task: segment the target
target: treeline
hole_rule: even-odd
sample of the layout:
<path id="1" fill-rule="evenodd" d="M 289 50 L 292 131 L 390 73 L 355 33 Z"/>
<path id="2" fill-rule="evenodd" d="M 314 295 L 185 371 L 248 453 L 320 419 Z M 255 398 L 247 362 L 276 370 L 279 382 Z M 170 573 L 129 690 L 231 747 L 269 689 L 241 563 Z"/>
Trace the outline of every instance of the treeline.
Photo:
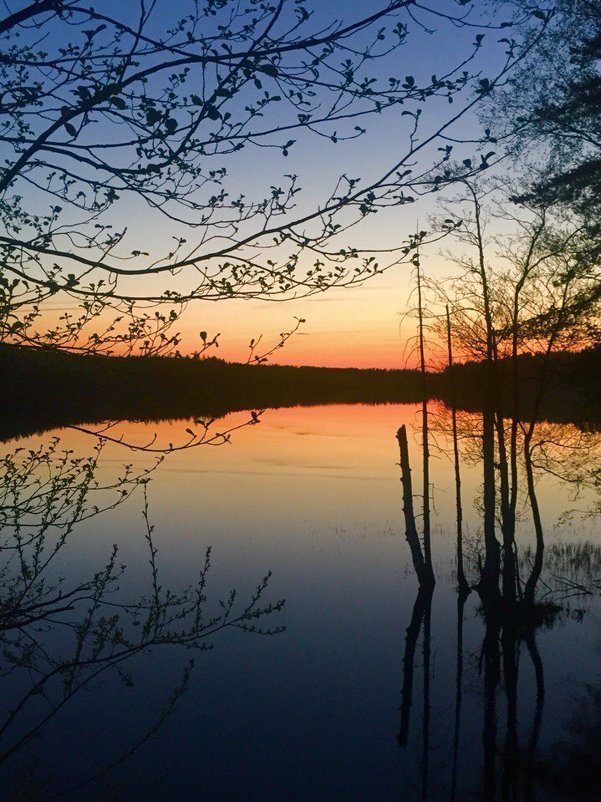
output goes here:
<path id="1" fill-rule="evenodd" d="M 517 416 L 523 420 L 531 420 L 535 404 L 539 404 L 538 419 L 554 422 L 570 422 L 582 425 L 590 424 L 594 425 L 601 422 L 601 348 L 593 348 L 577 352 L 557 352 L 544 356 L 540 354 L 522 354 L 517 358 L 518 403 Z M 472 361 L 454 365 L 452 371 L 452 378 L 457 406 L 464 410 L 481 411 L 484 400 L 487 379 L 493 381 L 495 390 L 495 404 L 500 413 L 509 418 L 514 412 L 514 367 L 510 358 L 493 362 L 493 374 L 487 374 L 485 363 Z M 445 401 L 450 400 L 451 374 L 448 368 L 431 380 L 433 394 Z"/>
<path id="2" fill-rule="evenodd" d="M 0 369 L 4 378 L 2 391 L 0 435 L 3 439 L 68 424 L 120 419 L 153 420 L 199 416 L 218 417 L 232 411 L 284 406 L 342 403 L 416 402 L 420 397 L 419 372 L 409 370 L 349 369 L 236 364 L 213 358 L 195 359 L 160 357 L 113 357 L 94 355 L 76 355 L 59 351 L 0 345 Z"/>
<path id="3" fill-rule="evenodd" d="M 7 439 L 70 424 L 90 423 L 107 420 L 155 420 L 201 416 L 219 417 L 233 411 L 288 406 L 345 403 L 415 403 L 421 400 L 421 376 L 417 370 L 354 369 L 236 364 L 213 358 L 197 360 L 187 358 L 82 356 L 59 351 L 0 345 L 0 368 L 2 375 L 0 438 Z M 596 424 L 601 421 L 601 349 L 575 353 L 557 352 L 545 363 L 543 357 L 524 355 L 518 359 L 520 417 L 528 419 L 545 370 L 545 390 L 539 416 L 552 421 Z M 483 363 L 469 362 L 453 366 L 453 382 L 457 407 L 475 411 L 481 409 L 486 376 Z M 508 359 L 495 363 L 495 386 L 500 389 L 499 408 L 508 415 L 512 413 L 513 369 Z M 440 373 L 428 373 L 427 382 L 429 398 L 449 402 L 451 398 L 451 376 L 448 368 Z"/>

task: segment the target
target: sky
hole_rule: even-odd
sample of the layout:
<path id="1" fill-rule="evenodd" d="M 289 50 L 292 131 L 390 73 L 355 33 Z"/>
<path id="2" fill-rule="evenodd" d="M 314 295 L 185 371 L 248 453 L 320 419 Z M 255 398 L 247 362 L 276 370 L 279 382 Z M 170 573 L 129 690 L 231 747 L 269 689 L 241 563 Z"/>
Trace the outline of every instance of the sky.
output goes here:
<path id="1" fill-rule="evenodd" d="M 246 361 L 250 339 L 263 336 L 256 353 L 260 354 L 278 343 L 279 333 L 293 329 L 297 316 L 306 320 L 285 346 L 269 356 L 270 363 L 305 364 L 325 366 L 395 368 L 413 364 L 408 340 L 414 334 L 405 314 L 412 305 L 411 265 L 395 266 L 361 286 L 332 290 L 313 297 L 284 301 L 232 300 L 192 303 L 177 323 L 182 335 L 181 352 L 190 354 L 200 346 L 199 331 L 207 331 L 210 339 L 219 332 L 219 349 L 211 352 L 228 360 Z M 278 148 L 248 148 L 223 160 L 229 171 L 225 185 L 231 196 L 261 197 L 288 172 L 297 174 L 303 191 L 298 200 L 298 209 L 313 209 L 324 202 L 339 175 L 361 176 L 364 183 L 386 171 L 406 150 L 411 119 L 406 116 L 407 106 L 398 106 L 383 114 L 360 120 L 368 132 L 354 141 L 333 143 L 327 137 L 295 135 L 298 140 L 286 158 Z M 433 74 L 440 76 L 470 53 L 475 36 L 484 31 L 484 44 L 469 67 L 479 78 L 494 75 L 504 60 L 505 45 L 498 41 L 508 34 L 501 30 L 481 31 L 478 20 L 505 13 L 505 2 L 487 3 L 476 0 L 472 13 L 473 27 L 458 27 L 440 15 L 468 11 L 454 0 L 433 0 L 428 4 L 413 6 L 413 20 L 406 15 L 401 18 L 411 26 L 407 44 L 373 67 L 375 76 L 385 84 L 389 76 L 414 76 L 418 83 Z M 346 236 L 343 244 L 378 250 L 397 247 L 419 228 L 428 228 L 432 217 L 440 214 L 434 195 L 415 202 L 369 215 Z M 127 226 L 127 242 L 156 254 L 168 249 L 174 236 L 194 237 L 194 230 L 186 231 L 150 209 L 138 198 L 123 197 L 109 215 L 116 226 Z M 470 84 L 451 106 L 445 98 L 432 98 L 425 103 L 418 136 L 422 139 L 474 99 L 474 85 Z M 377 0 L 321 3 L 308 0 L 315 17 L 310 26 L 317 29 L 323 20 L 336 18 L 346 23 L 379 7 Z M 159 30 L 189 8 L 189 0 L 157 1 L 153 24 Z M 422 252 L 422 265 L 427 276 L 438 278 L 449 273 L 449 265 L 436 245 Z M 459 140 L 477 138 L 481 126 L 474 108 L 447 132 Z M 416 171 L 431 162 L 443 140 L 437 141 L 413 162 Z M 475 144 L 456 144 L 456 155 L 461 159 L 474 153 Z M 32 207 L 43 209 L 47 200 L 38 193 L 31 195 Z M 174 289 L 184 288 L 184 277 L 168 278 Z M 131 283 L 134 290 L 145 291 L 147 279 Z M 115 10 L 114 2 L 103 3 L 110 13 L 128 13 Z M 273 118 L 273 123 L 286 123 L 285 112 Z M 384 265 L 391 257 L 384 256 L 380 261 Z M 54 308 L 65 309 L 58 300 Z"/>
<path id="2" fill-rule="evenodd" d="M 414 336 L 414 323 L 406 317 L 408 309 L 413 307 L 414 280 L 411 265 L 397 266 L 358 287 L 335 289 L 313 297 L 286 302 L 232 301 L 196 305 L 184 315 L 181 328 L 185 343 L 198 342 L 198 332 L 220 333 L 220 348 L 212 353 L 230 360 L 247 360 L 249 340 L 262 334 L 266 350 L 278 341 L 279 333 L 288 331 L 295 325 L 295 316 L 307 320 L 286 344 L 268 357 L 271 363 L 338 367 L 383 368 L 389 369 L 415 366 L 415 354 L 409 341 Z M 353 170 L 374 174 L 393 161 L 406 144 L 407 120 L 400 109 L 384 119 L 375 118 L 367 123 L 368 135 L 352 142 L 333 144 L 323 139 L 308 140 L 300 152 L 294 154 L 292 164 L 309 196 L 317 202 L 338 173 Z M 477 29 L 459 30 L 453 26 L 442 24 L 438 32 L 429 33 L 414 26 L 406 45 L 395 54 L 390 62 L 378 67 L 381 74 L 414 75 L 419 80 L 460 61 L 470 49 Z M 365 247 L 392 248 L 418 228 L 427 228 L 430 218 L 441 214 L 436 198 L 431 196 L 416 203 L 372 215 L 353 231 L 350 239 Z M 480 52 L 476 68 L 482 75 L 493 74 L 502 60 L 504 49 L 497 40 L 505 34 L 497 31 L 485 35 L 489 40 Z M 321 7 L 322 16 L 332 15 L 344 20 L 366 13 L 378 3 L 336 1 Z M 440 278 L 453 270 L 441 252 L 442 246 L 435 245 L 422 252 L 422 266 L 426 275 Z M 446 101 L 434 100 L 423 108 L 426 131 L 457 109 Z M 475 128 L 480 126 L 475 113 L 471 113 L 453 130 L 456 136 L 473 137 Z M 253 182 L 259 180 L 261 166 L 251 163 L 242 164 L 242 171 Z M 429 7 L 439 11 L 457 11 L 455 3 L 436 0 Z M 274 171 L 290 168 L 290 163 L 274 157 L 270 166 Z M 471 89 L 466 98 L 474 96 Z"/>
<path id="3" fill-rule="evenodd" d="M 230 301 L 197 304 L 184 315 L 181 328 L 185 343 L 198 342 L 198 332 L 220 333 L 220 348 L 211 352 L 228 360 L 245 361 L 249 353 L 248 342 L 262 334 L 266 350 L 278 341 L 279 333 L 290 331 L 298 316 L 307 320 L 286 344 L 268 357 L 271 363 L 281 364 L 393 369 L 416 366 L 416 356 L 410 340 L 414 335 L 414 321 L 406 314 L 414 305 L 414 273 L 410 264 L 398 265 L 358 287 L 330 290 L 320 295 L 292 301 Z M 268 167 L 274 174 L 293 165 L 309 197 L 317 203 L 337 175 L 345 171 L 372 174 L 392 163 L 405 146 L 407 138 L 407 119 L 400 109 L 382 119 L 374 118 L 367 123 L 368 135 L 351 142 L 333 144 L 323 139 L 308 140 L 289 162 L 275 156 Z M 478 29 L 459 30 L 453 26 L 442 24 L 439 31 L 429 33 L 414 26 L 406 46 L 400 49 L 387 64 L 377 67 L 381 74 L 414 75 L 419 80 L 459 62 L 470 49 Z M 418 228 L 427 228 L 431 218 L 442 214 L 434 195 L 412 204 L 371 215 L 348 238 L 364 247 L 386 248 L 396 246 Z M 492 75 L 502 61 L 504 48 L 496 41 L 505 34 L 497 31 L 485 35 L 489 40 L 479 54 L 475 70 L 484 75 Z M 426 275 L 433 277 L 449 275 L 453 269 L 441 251 L 450 243 L 427 247 L 422 254 L 422 266 Z M 320 8 L 323 16 L 332 15 L 344 20 L 366 13 L 378 3 L 336 1 Z M 458 109 L 445 101 L 433 100 L 423 108 L 424 130 L 429 130 Z M 481 127 L 475 112 L 470 114 L 453 129 L 456 136 L 473 137 L 475 129 Z M 259 181 L 264 166 L 251 161 L 241 165 L 241 174 L 252 182 Z M 441 11 L 457 10 L 455 3 L 436 0 L 429 7 Z M 471 88 L 462 101 L 473 97 Z M 473 149 L 467 145 L 465 155 Z"/>

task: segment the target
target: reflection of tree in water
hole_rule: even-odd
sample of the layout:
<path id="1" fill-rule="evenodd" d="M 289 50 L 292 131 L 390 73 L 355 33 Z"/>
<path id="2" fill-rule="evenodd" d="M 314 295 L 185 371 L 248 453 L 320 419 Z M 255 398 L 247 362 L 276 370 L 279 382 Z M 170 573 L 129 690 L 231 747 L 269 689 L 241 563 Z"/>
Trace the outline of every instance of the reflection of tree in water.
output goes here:
<path id="1" fill-rule="evenodd" d="M 595 728 L 601 704 L 601 694 L 590 693 L 596 702 L 586 717 L 575 717 L 568 727 L 571 742 L 553 771 L 546 769 L 555 759 L 538 755 L 545 701 L 545 674 L 536 634 L 568 616 L 579 621 L 575 601 L 600 590 L 601 548 L 591 543 L 556 542 L 547 547 L 537 489 L 537 473 L 547 470 L 578 488 L 595 483 L 589 450 L 588 477 L 581 439 L 570 429 L 563 438 L 557 427 L 542 427 L 505 421 L 494 411 L 481 417 L 478 429 L 471 415 L 469 432 L 464 419 L 457 427 L 454 417 L 449 425 L 455 446 L 462 435 L 474 460 L 474 444 L 479 441 L 483 488 L 479 503 L 483 523 L 479 551 L 470 571 L 463 564 L 461 485 L 457 480 L 457 608 L 455 694 L 450 791 L 439 798 L 465 799 L 470 787 L 469 798 L 512 802 L 551 799 L 592 799 L 592 789 L 598 789 L 598 773 L 585 763 L 591 760 L 599 738 L 592 738 L 583 750 L 584 732 Z M 420 745 L 422 774 L 420 799 L 438 799 L 440 792 L 428 787 L 429 741 L 427 726 L 430 716 L 429 680 L 430 630 L 424 624 L 431 616 L 433 586 L 423 582 L 414 522 L 406 518 L 412 507 L 404 502 L 407 539 L 410 543 L 420 587 L 406 635 L 399 744 L 408 746 L 415 660 L 421 634 L 423 654 L 423 731 Z M 484 626 L 477 668 L 482 690 L 481 771 L 479 782 L 472 761 L 467 776 L 458 770 L 462 754 L 475 745 L 461 742 L 465 664 L 463 627 L 465 602 L 472 591 L 478 594 L 477 612 Z M 520 676 L 527 664 L 533 680 L 533 702 L 527 734 L 520 737 L 518 723 L 525 724 L 524 714 L 518 717 Z M 582 771 L 582 796 L 570 796 L 568 776 Z M 535 542 L 520 545 L 518 536 L 530 517 Z M 407 483 L 408 461 L 402 459 L 404 491 Z M 545 456 L 535 464 L 535 453 Z M 473 577 L 466 588 L 465 575 Z M 553 748 L 560 753 L 563 742 Z"/>
<path id="2" fill-rule="evenodd" d="M 599 790 L 601 786 L 601 765 L 599 761 L 601 750 L 601 687 L 587 687 L 585 693 L 576 701 L 569 719 L 565 724 L 564 737 L 555 742 L 546 754 L 538 759 L 535 767 L 536 779 L 542 790 L 541 796 L 554 802 L 596 802 L 599 798 Z"/>
<path id="3" fill-rule="evenodd" d="M 545 699 L 544 666 L 536 643 L 540 629 L 553 627 L 571 598 L 592 592 L 596 578 L 590 573 L 594 553 L 566 548 L 548 553 L 544 525 L 544 512 L 537 490 L 541 474 L 568 485 L 575 497 L 580 489 L 599 486 L 599 437 L 585 427 L 541 424 L 546 396 L 555 383 L 554 351 L 586 346 L 586 315 L 579 312 L 588 283 L 585 257 L 569 238 L 558 248 L 566 233 L 553 230 L 544 209 L 521 210 L 513 220 L 519 222 L 519 232 L 507 241 L 495 240 L 495 260 L 489 258 L 491 243 L 485 229 L 490 185 L 465 181 L 465 195 L 453 201 L 449 214 L 465 213 L 462 226 L 454 232 L 468 253 L 456 259 L 462 274 L 453 284 L 430 283 L 439 302 L 446 304 L 446 315 L 430 316 L 439 343 L 447 343 L 447 405 L 429 417 L 425 385 L 423 390 L 422 437 L 424 478 L 428 477 L 429 427 L 448 442 L 454 468 L 456 513 L 457 655 L 451 799 L 465 798 L 465 783 L 458 770 L 463 698 L 463 608 L 470 593 L 478 594 L 477 610 L 484 628 L 477 668 L 483 690 L 481 731 L 482 769 L 477 781 L 471 764 L 469 782 L 477 788 L 473 798 L 508 801 L 535 800 L 535 767 Z M 406 637 L 400 744 L 407 745 L 414 659 L 423 622 L 424 679 L 421 799 L 434 798 L 428 784 L 430 698 L 430 631 L 425 622 L 430 620 L 434 583 L 426 514 L 431 487 L 423 481 L 423 532 L 420 538 L 413 513 L 409 454 L 403 429 L 398 436 L 401 455 L 405 531 L 420 589 Z M 461 468 L 465 461 L 481 470 L 481 491 L 476 503 L 480 522 L 477 543 L 464 544 Z M 527 745 L 518 743 L 519 674 L 525 654 L 533 669 L 536 702 Z M 463 386 L 467 373 L 453 362 L 454 341 L 461 347 L 463 357 L 477 360 L 477 385 Z M 422 374 L 425 379 L 423 296 L 418 263 L 418 328 Z M 521 366 L 527 353 L 536 354 L 537 374 L 525 377 Z M 475 394 L 468 402 L 477 415 L 458 412 L 458 399 L 465 399 L 466 391 Z M 588 568 L 587 584 L 583 583 L 582 568 Z M 465 558 L 471 550 L 472 566 Z M 505 267 L 498 267 L 501 253 Z"/>
<path id="4" fill-rule="evenodd" d="M 175 590 L 163 584 L 148 503 L 148 483 L 159 460 L 150 467 L 136 472 L 129 464 L 114 478 L 101 481 L 100 461 L 105 444 L 101 441 L 85 459 L 62 449 L 58 439 L 32 450 L 20 448 L 0 459 L 0 647 L 2 651 L 0 674 L 6 700 L 0 719 L 0 767 L 10 771 L 11 759 L 33 742 L 81 690 L 97 686 L 98 679 L 111 674 L 131 686 L 130 671 L 134 657 L 152 654 L 158 647 L 203 650 L 211 647 L 211 636 L 227 628 L 272 634 L 282 630 L 282 626 L 265 627 L 264 618 L 282 609 L 284 601 L 265 601 L 270 574 L 265 576 L 249 599 L 240 600 L 234 590 L 218 604 L 209 604 L 205 588 L 212 558 L 208 548 L 194 584 Z M 149 577 L 147 592 L 132 599 L 127 589 L 127 570 L 119 561 L 118 546 L 113 546 L 104 566 L 86 578 L 63 578 L 64 563 L 80 525 L 122 505 L 137 491 L 142 491 Z M 133 743 L 106 765 L 99 766 L 91 780 L 99 780 L 118 767 L 155 733 L 186 689 L 194 661 L 190 660 L 182 668 L 181 678 L 167 699 L 160 701 Z M 3 788 L 11 788 L 9 799 L 43 799 L 58 789 L 41 790 L 31 778 L 6 780 Z"/>

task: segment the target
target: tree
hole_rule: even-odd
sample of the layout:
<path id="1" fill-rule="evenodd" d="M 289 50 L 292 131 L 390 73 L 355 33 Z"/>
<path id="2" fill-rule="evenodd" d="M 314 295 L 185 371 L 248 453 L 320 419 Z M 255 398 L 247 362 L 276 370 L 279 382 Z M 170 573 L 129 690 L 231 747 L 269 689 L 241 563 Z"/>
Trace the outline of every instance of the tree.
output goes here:
<path id="1" fill-rule="evenodd" d="M 435 324 L 441 342 L 449 338 L 449 327 L 463 352 L 463 359 L 476 358 L 476 385 L 459 374 L 453 383 L 482 410 L 481 440 L 483 471 L 483 528 L 485 553 L 480 592 L 493 610 L 499 603 L 499 576 L 503 579 L 502 596 L 504 603 L 522 596 L 516 561 L 516 526 L 520 488 L 525 484 L 537 542 L 533 568 L 523 590 L 523 599 L 531 605 L 542 568 L 544 548 L 542 517 L 536 494 L 537 458 L 544 449 L 545 434 L 535 438 L 546 395 L 558 386 L 556 351 L 577 349 L 589 345 L 599 317 L 599 292 L 595 266 L 582 244 L 583 232 L 581 225 L 557 229 L 547 209 L 537 206 L 515 210 L 507 195 L 489 183 L 465 182 L 465 196 L 451 200 L 445 212 L 463 215 L 461 225 L 455 225 L 454 235 L 468 251 L 454 257 L 462 274 L 448 285 L 432 283 L 440 301 L 446 305 L 446 315 L 439 315 Z M 510 232 L 490 236 L 491 226 L 509 226 Z M 501 543 L 497 538 L 497 521 L 500 521 Z"/>
<path id="2" fill-rule="evenodd" d="M 598 219 L 601 203 L 601 75 L 599 67 L 601 55 L 601 9 L 595 0 L 560 0 L 555 4 L 543 3 L 536 13 L 551 20 L 545 34 L 521 66 L 509 80 L 505 89 L 492 102 L 493 113 L 498 122 L 500 109 L 504 110 L 506 129 L 497 132 L 508 137 L 512 148 L 528 156 L 527 185 L 521 194 L 524 199 L 544 205 L 561 204 L 586 219 L 597 241 L 599 232 Z"/>
<path id="3" fill-rule="evenodd" d="M 402 0 L 391 0 L 351 21 L 324 21 L 307 0 L 250 1 L 244 8 L 227 0 L 181 0 L 176 4 L 143 0 L 106 11 L 78 0 L 37 0 L 17 3 L 0 21 L 2 94 L 0 139 L 4 153 L 0 174 L 2 339 L 93 350 L 139 342 L 159 353 L 176 347 L 180 340 L 169 332 L 186 303 L 194 299 L 265 298 L 311 295 L 329 287 L 358 284 L 380 270 L 374 253 L 364 253 L 345 241 L 347 229 L 381 208 L 401 206 L 455 178 L 447 168 L 454 126 L 516 65 L 526 52 L 510 39 L 498 75 L 482 79 L 475 61 L 487 28 L 512 24 L 479 19 L 463 0 L 446 12 Z M 267 172 L 273 172 L 273 159 L 291 156 L 312 141 L 335 143 L 364 136 L 368 118 L 394 112 L 393 125 L 407 124 L 395 162 L 364 178 L 343 172 L 320 200 L 305 200 L 295 169 L 246 192 L 235 172 L 241 160 L 270 155 Z M 469 50 L 428 79 L 398 73 L 398 53 L 415 33 L 443 26 L 469 33 Z M 60 315 L 48 332 L 41 326 L 40 315 L 49 301 L 79 307 L 79 313 Z M 444 103 L 449 111 L 424 125 L 421 114 L 425 102 Z M 148 233 L 166 228 L 167 252 L 159 252 Z M 393 261 L 409 258 L 415 242 L 411 236 L 399 246 Z"/>
<path id="4" fill-rule="evenodd" d="M 446 256 L 460 268 L 460 274 L 448 282 L 431 282 L 440 299 L 451 306 L 455 336 L 460 340 L 463 359 L 513 361 L 523 354 L 535 355 L 558 350 L 570 351 L 580 350 L 597 344 L 600 296 L 596 274 L 596 263 L 586 248 L 587 230 L 577 221 L 559 224 L 552 206 L 545 207 L 538 203 L 510 203 L 516 191 L 495 181 L 466 182 L 465 193 L 450 200 L 443 206 L 448 216 L 442 225 L 453 223 L 453 236 L 463 250 L 450 250 Z M 440 340 L 446 335 L 446 320 L 439 317 Z"/>

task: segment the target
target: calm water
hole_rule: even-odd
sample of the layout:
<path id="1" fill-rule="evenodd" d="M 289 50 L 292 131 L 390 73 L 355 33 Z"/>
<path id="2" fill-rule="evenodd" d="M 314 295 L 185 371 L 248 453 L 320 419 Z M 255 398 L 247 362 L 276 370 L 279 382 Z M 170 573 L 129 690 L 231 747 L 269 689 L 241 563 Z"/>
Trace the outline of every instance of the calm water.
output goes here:
<path id="1" fill-rule="evenodd" d="M 273 571 L 263 600 L 286 599 L 285 607 L 261 620 L 264 627 L 286 626 L 284 633 L 263 636 L 231 628 L 207 640 L 215 647 L 204 653 L 169 644 L 143 652 L 99 676 L 67 699 L 38 731 L 53 705 L 43 690 L 10 717 L 32 681 L 31 666 L 11 668 L 5 650 L 2 735 L 2 799 L 32 799 L 251 802 L 491 799 L 598 800 L 601 774 L 591 759 L 601 739 L 601 635 L 599 521 L 586 513 L 598 503 L 595 494 L 547 473 L 538 479 L 538 497 L 545 527 L 546 560 L 538 595 L 560 607 L 549 620 L 500 649 L 498 678 L 482 658 L 486 628 L 475 591 L 458 612 L 455 571 L 455 497 L 444 410 L 433 408 L 433 550 L 437 585 L 418 629 L 410 627 L 418 588 L 404 535 L 396 430 L 404 422 L 409 428 L 414 481 L 420 474 L 417 407 L 394 405 L 301 408 L 267 411 L 260 425 L 239 430 L 227 446 L 198 448 L 169 455 L 153 474 L 147 491 L 161 584 L 177 589 L 194 581 L 208 545 L 213 547 L 205 604 L 211 610 L 235 587 L 242 606 L 268 569 Z M 49 571 L 67 583 L 102 569 L 115 542 L 119 548 L 118 562 L 128 566 L 113 600 L 149 595 L 151 582 L 141 487 L 123 504 L 78 525 Z M 461 420 L 466 571 L 475 580 L 480 526 L 481 468 L 469 415 Z M 554 473 L 596 465 L 597 438 L 581 439 L 576 428 L 541 426 L 550 449 L 560 449 Z M 152 457 L 109 444 L 99 459 L 98 476 L 110 483 L 129 461 L 137 473 L 152 464 Z M 53 656 L 72 647 L 73 633 L 62 628 L 58 616 L 29 628 Z M 158 431 L 160 442 L 177 442 L 188 424 L 178 422 L 149 426 L 126 424 L 120 430 L 139 443 Z M 59 431 L 63 447 L 87 455 L 94 442 L 83 434 Z M 517 538 L 521 549 L 532 543 L 531 518 L 524 500 Z M 186 689 L 164 716 L 190 658 L 195 664 Z M 39 446 L 46 436 L 3 445 L 3 451 Z M 229 426 L 246 419 L 232 415 Z M 32 729 L 36 737 L 19 742 Z"/>

